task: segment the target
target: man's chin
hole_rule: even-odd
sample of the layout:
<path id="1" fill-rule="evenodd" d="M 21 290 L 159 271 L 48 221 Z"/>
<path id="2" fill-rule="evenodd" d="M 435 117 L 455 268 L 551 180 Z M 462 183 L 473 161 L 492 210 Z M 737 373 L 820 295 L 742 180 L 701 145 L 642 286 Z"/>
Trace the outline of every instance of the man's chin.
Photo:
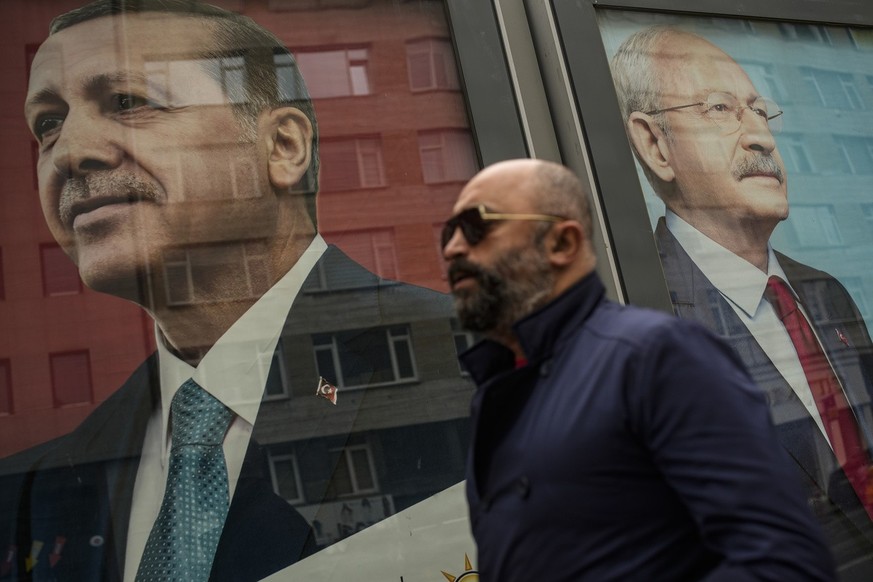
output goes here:
<path id="1" fill-rule="evenodd" d="M 95 291 L 128 300 L 143 306 L 147 306 L 149 302 L 147 288 L 144 277 L 141 270 L 133 268 L 110 268 L 109 264 L 99 266 L 86 264 L 79 267 L 80 276 L 84 284 Z"/>

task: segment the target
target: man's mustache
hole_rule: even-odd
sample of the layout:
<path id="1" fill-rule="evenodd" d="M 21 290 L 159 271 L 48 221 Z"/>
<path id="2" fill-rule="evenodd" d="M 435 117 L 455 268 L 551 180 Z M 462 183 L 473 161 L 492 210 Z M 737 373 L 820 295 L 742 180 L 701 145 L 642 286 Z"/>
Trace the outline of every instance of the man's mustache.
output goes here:
<path id="1" fill-rule="evenodd" d="M 87 200 L 102 200 L 118 202 L 138 202 L 142 201 L 157 202 L 161 200 L 160 189 L 152 183 L 141 179 L 133 173 L 128 171 L 114 170 L 110 172 L 98 172 L 68 179 L 61 192 L 58 211 L 60 220 L 64 224 L 71 224 L 78 210 Z"/>
<path id="2" fill-rule="evenodd" d="M 740 180 L 751 175 L 769 175 L 775 177 L 780 183 L 784 183 L 784 174 L 782 169 L 772 156 L 768 154 L 751 154 L 739 160 L 732 169 L 732 174 L 735 179 Z"/>
<path id="3" fill-rule="evenodd" d="M 459 280 L 464 277 L 470 276 L 479 279 L 483 273 L 482 268 L 471 262 L 463 257 L 459 257 L 452 260 L 448 268 L 448 278 L 450 285 L 454 285 Z"/>

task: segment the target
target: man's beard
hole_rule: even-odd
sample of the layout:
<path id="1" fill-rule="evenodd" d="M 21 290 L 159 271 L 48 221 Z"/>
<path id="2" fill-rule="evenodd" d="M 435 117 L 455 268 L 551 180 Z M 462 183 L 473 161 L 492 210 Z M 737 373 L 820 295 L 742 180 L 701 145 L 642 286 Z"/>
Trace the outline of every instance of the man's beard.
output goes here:
<path id="1" fill-rule="evenodd" d="M 453 260 L 449 268 L 449 280 L 454 281 L 461 273 L 474 277 L 476 284 L 473 289 L 453 291 L 456 309 L 461 325 L 468 330 L 504 336 L 510 333 L 513 324 L 546 303 L 554 285 L 554 276 L 549 265 L 540 240 L 535 245 L 501 256 L 490 269 L 475 264 L 462 257 Z"/>

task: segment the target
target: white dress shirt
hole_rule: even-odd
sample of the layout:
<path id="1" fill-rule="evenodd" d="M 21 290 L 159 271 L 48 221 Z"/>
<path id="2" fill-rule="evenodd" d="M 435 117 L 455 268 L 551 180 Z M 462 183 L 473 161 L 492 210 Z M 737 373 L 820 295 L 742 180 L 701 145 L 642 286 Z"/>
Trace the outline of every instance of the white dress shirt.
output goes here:
<path id="1" fill-rule="evenodd" d="M 665 216 L 667 227 L 700 270 L 726 300 L 782 376 L 790 386 L 816 423 L 826 441 L 830 443 L 796 350 L 785 327 L 779 319 L 773 307 L 764 295 L 769 277 L 776 276 L 783 279 L 797 301 L 797 295 L 780 265 L 771 246 L 768 243 L 768 269 L 766 273 L 701 233 L 681 218 L 667 210 Z M 812 320 L 798 301 L 798 307 L 806 318 Z"/>
<path id="2" fill-rule="evenodd" d="M 178 358 L 167 348 L 160 330 L 156 327 L 161 394 L 161 406 L 152 413 L 147 425 L 142 456 L 135 481 L 126 551 L 124 581 L 134 580 L 152 526 L 160 510 L 166 484 L 172 433 L 169 425 L 170 405 L 177 389 L 188 379 L 192 379 L 234 413 L 234 418 L 225 437 L 223 446 L 228 472 L 229 494 L 232 499 L 260 405 L 272 359 L 288 313 L 304 281 L 327 247 L 321 236 L 317 235 L 295 265 L 230 327 L 209 350 L 197 366 L 193 367 Z"/>

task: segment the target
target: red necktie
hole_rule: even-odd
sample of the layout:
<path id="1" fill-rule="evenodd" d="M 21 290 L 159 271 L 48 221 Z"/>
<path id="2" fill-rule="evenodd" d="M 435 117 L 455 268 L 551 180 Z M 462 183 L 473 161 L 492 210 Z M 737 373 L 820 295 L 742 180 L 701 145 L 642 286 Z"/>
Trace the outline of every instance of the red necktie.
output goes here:
<path id="1" fill-rule="evenodd" d="M 873 520 L 873 497 L 867 493 L 870 466 L 870 458 L 862 445 L 856 420 L 839 383 L 822 349 L 809 324 L 797 305 L 791 292 L 784 281 L 772 275 L 768 281 L 765 296 L 784 325 L 796 350 L 822 421 L 835 455 L 847 477 L 869 515 Z"/>

